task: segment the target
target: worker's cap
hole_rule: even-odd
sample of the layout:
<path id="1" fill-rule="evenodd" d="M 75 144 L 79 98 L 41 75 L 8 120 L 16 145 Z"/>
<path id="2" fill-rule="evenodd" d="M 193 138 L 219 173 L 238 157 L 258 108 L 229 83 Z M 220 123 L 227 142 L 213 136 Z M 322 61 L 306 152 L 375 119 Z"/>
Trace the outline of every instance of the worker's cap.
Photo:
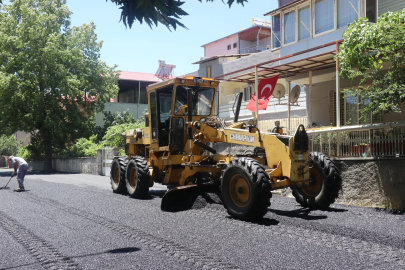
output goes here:
<path id="1" fill-rule="evenodd" d="M 9 156 L 8 160 L 9 159 L 10 160 L 15 157 L 13 156 Z"/>

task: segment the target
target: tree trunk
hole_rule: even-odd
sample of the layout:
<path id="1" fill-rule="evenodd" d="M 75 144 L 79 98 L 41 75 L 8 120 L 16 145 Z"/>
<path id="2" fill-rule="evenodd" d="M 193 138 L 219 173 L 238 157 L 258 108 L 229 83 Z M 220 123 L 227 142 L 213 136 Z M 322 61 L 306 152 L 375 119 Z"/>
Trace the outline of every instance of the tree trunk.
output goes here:
<path id="1" fill-rule="evenodd" d="M 46 171 L 51 171 L 53 170 L 52 163 L 52 145 L 50 137 L 46 135 L 43 135 L 43 142 L 45 155 L 44 160 L 44 165 L 43 170 Z"/>

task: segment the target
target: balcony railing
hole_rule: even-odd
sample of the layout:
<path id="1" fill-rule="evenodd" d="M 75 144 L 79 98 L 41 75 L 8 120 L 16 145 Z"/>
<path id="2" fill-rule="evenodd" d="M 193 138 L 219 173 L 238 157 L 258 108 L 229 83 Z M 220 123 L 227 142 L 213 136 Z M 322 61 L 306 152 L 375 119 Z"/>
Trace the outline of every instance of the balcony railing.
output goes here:
<path id="1" fill-rule="evenodd" d="M 267 44 L 262 44 L 256 45 L 257 44 L 253 45 L 243 48 L 240 49 L 240 53 L 242 54 L 253 53 L 267 50 Z"/>
<path id="2" fill-rule="evenodd" d="M 359 126 L 349 126 L 345 127 L 315 130 L 307 130 L 311 143 L 311 151 L 315 151 L 322 152 L 330 156 L 341 157 L 394 157 L 405 156 L 405 122 L 397 122 L 393 123 L 375 124 Z"/>

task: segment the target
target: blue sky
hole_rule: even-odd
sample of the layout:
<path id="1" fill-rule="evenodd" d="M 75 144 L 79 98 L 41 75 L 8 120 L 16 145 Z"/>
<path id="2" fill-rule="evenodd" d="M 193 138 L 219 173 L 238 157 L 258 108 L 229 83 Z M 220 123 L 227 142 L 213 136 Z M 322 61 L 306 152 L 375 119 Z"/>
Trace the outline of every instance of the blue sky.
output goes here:
<path id="1" fill-rule="evenodd" d="M 204 53 L 202 45 L 234 33 L 251 26 L 252 17 L 270 20 L 268 16 L 262 15 L 277 8 L 277 0 L 251 0 L 243 6 L 235 3 L 230 9 L 220 0 L 216 0 L 212 3 L 201 3 L 197 0 L 186 0 L 182 7 L 189 15 L 183 17 L 180 21 L 188 27 L 188 29 L 179 28 L 175 31 L 170 32 L 165 26 L 161 25 L 152 29 L 144 23 L 141 25 L 136 21 L 131 29 L 125 27 L 120 21 L 120 9 L 109 1 L 101 0 L 67 0 L 67 5 L 73 13 L 71 17 L 72 25 L 79 25 L 93 21 L 96 26 L 96 32 L 99 40 L 103 40 L 103 47 L 101 51 L 101 60 L 110 65 L 118 64 L 118 70 L 151 73 L 155 73 L 158 68 L 158 60 L 163 59 L 166 63 L 177 64 L 173 74 L 177 76 L 196 71 L 199 66 L 191 64 L 200 60 Z"/>
<path id="2" fill-rule="evenodd" d="M 183 16 L 180 20 L 189 29 L 179 28 L 171 32 L 163 25 L 151 28 L 147 25 L 135 21 L 131 29 L 125 27 L 120 20 L 120 9 L 109 0 L 67 0 L 67 5 L 72 12 L 71 19 L 72 26 L 77 26 L 93 21 L 96 26 L 96 32 L 98 39 L 103 41 L 103 46 L 100 54 L 101 60 L 112 66 L 116 64 L 118 70 L 151 73 L 155 73 L 158 68 L 158 59 L 164 60 L 168 63 L 175 64 L 174 75 L 177 76 L 196 71 L 199 66 L 191 64 L 200 60 L 204 53 L 203 45 L 234 33 L 238 32 L 243 28 L 251 27 L 253 17 L 256 18 L 270 20 L 269 16 L 262 15 L 277 8 L 278 0 L 251 0 L 243 6 L 235 3 L 230 8 L 220 0 L 208 3 L 204 0 L 200 4 L 199 0 L 186 0 L 182 7 L 189 15 Z M 9 4 L 11 0 L 4 0 L 3 4 Z"/>

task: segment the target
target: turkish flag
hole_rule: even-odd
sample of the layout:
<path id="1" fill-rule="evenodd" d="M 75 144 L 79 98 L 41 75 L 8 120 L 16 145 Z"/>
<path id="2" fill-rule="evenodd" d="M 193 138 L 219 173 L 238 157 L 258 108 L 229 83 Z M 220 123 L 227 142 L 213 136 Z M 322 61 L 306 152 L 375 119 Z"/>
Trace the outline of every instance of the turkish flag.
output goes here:
<path id="1" fill-rule="evenodd" d="M 260 80 L 260 82 L 258 86 L 258 93 L 259 97 L 258 102 L 258 110 L 266 110 L 269 100 L 271 97 L 274 91 L 279 75 L 276 76 L 268 79 L 264 79 Z M 247 109 L 253 112 L 257 111 L 256 110 L 256 96 L 255 93 L 249 102 L 246 108 Z"/>

